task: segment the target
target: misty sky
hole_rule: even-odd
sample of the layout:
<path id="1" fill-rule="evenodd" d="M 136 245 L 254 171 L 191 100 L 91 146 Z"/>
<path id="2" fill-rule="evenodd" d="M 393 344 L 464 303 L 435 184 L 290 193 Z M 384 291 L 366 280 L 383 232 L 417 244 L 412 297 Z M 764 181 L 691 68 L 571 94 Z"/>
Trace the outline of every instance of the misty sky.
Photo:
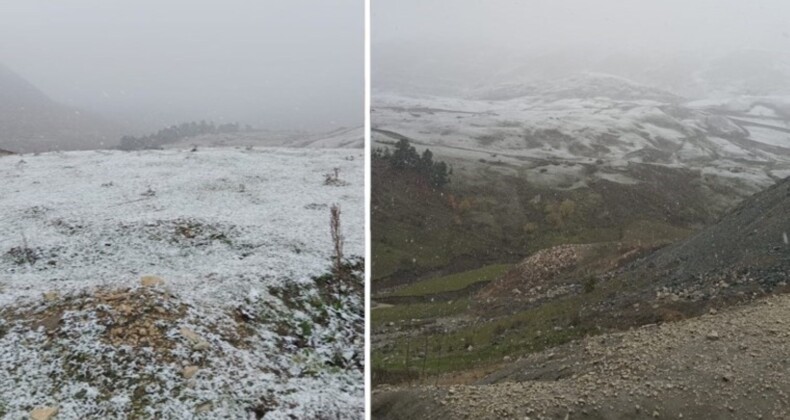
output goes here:
<path id="1" fill-rule="evenodd" d="M 99 112 L 107 116 L 153 127 L 187 120 L 208 119 L 250 123 L 262 128 L 323 130 L 362 124 L 364 89 L 364 13 L 362 0 L 236 0 L 214 1 L 176 0 L 163 1 L 147 0 L 0 0 L 0 61 L 60 102 Z"/>
<path id="2" fill-rule="evenodd" d="M 642 48 L 674 50 L 692 50 L 712 48 L 753 48 L 790 51 L 790 2 L 779 0 L 557 0 L 378 0 L 372 4 L 373 47 L 382 42 L 423 40 L 436 41 L 474 42 L 523 49 L 543 49 L 580 46 L 600 46 L 629 49 Z"/>

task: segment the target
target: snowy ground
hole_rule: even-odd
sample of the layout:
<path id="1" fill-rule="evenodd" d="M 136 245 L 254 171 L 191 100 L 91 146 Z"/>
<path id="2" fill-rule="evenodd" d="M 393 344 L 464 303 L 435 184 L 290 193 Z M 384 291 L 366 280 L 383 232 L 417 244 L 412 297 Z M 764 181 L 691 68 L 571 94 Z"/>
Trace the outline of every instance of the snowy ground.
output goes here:
<path id="1" fill-rule="evenodd" d="M 364 341 L 351 326 L 361 324 L 360 297 L 346 296 L 324 302 L 313 278 L 328 272 L 331 250 L 329 205 L 340 204 L 346 255 L 364 255 L 363 154 L 362 150 L 226 149 L 176 150 L 135 152 L 95 151 L 0 157 L 0 306 L 6 313 L 0 321 L 0 413 L 7 418 L 23 418 L 36 406 L 58 406 L 61 418 L 121 418 L 135 416 L 166 418 L 269 418 L 362 417 L 364 404 L 363 374 L 356 366 Z M 162 307 L 139 316 L 155 319 L 156 336 L 166 340 L 159 346 L 136 341 L 112 344 L 107 332 L 127 308 L 115 306 L 115 297 L 95 298 L 96 294 L 120 291 Z M 144 290 L 139 279 L 146 275 L 162 277 L 164 285 Z M 337 167 L 344 185 L 324 186 L 324 176 Z M 56 326 L 43 327 L 31 321 L 56 314 Z M 188 379 L 182 372 L 185 366 L 197 366 L 199 373 Z M 313 310 L 322 312 L 317 322 Z"/>
<path id="2" fill-rule="evenodd" d="M 491 162 L 516 168 L 539 165 L 541 161 L 560 161 L 620 167 L 630 162 L 681 167 L 719 173 L 748 185 L 750 193 L 771 184 L 790 168 L 790 131 L 785 120 L 777 116 L 787 107 L 779 98 L 745 97 L 725 103 L 738 103 L 739 108 L 725 107 L 724 102 L 704 102 L 682 103 L 679 98 L 664 98 L 646 87 L 625 83 L 611 93 L 595 84 L 603 80 L 609 85 L 618 81 L 598 77 L 569 80 L 567 88 L 552 87 L 528 89 L 517 86 L 487 97 L 496 99 L 409 96 L 387 92 L 375 92 L 372 117 L 374 147 L 390 144 L 401 137 L 409 138 L 419 148 L 428 147 L 439 156 L 475 162 Z"/>
<path id="3" fill-rule="evenodd" d="M 364 127 L 354 127 L 352 128 L 339 128 L 328 133 L 310 134 L 298 132 L 283 132 L 261 131 L 219 134 L 210 134 L 187 138 L 174 143 L 164 145 L 164 149 L 183 149 L 195 146 L 201 147 L 284 147 L 346 149 L 364 147 Z"/>

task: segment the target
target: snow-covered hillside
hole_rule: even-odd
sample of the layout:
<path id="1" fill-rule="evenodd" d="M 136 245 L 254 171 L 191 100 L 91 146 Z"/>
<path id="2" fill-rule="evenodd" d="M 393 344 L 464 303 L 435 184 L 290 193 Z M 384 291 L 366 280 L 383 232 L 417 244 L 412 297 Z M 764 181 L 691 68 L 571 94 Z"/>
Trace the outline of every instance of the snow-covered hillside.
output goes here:
<path id="1" fill-rule="evenodd" d="M 358 149 L 319 150 L 254 148 L 216 148 L 193 152 L 175 150 L 138 152 L 94 151 L 0 157 L 0 351 L 0 412 L 7 418 L 25 418 L 35 407 L 58 407 L 61 418 L 257 418 L 361 417 L 364 409 L 364 382 L 360 366 L 363 350 L 361 295 L 312 279 L 328 272 L 332 247 L 329 228 L 329 206 L 340 204 L 346 256 L 364 256 L 363 152 Z M 341 182 L 324 186 L 325 175 L 339 167 Z"/>
<path id="2" fill-rule="evenodd" d="M 326 133 L 308 134 L 297 132 L 281 132 L 259 131 L 203 135 L 184 139 L 175 143 L 165 145 L 164 148 L 171 149 L 181 149 L 194 146 L 203 147 L 233 147 L 237 146 L 268 147 L 293 147 L 316 148 L 364 148 L 364 127 L 355 127 L 353 128 L 340 128 Z"/>
<path id="3" fill-rule="evenodd" d="M 595 74 L 584 74 L 541 84 L 499 86 L 480 90 L 472 97 L 408 96 L 383 92 L 375 94 L 372 118 L 375 142 L 382 144 L 405 137 L 416 143 L 429 147 L 443 156 L 471 161 L 483 160 L 523 167 L 527 162 L 559 160 L 617 168 L 632 162 L 698 169 L 704 173 L 735 179 L 748 184 L 751 193 L 790 174 L 790 116 L 787 97 L 741 97 L 717 100 L 685 102 L 680 97 L 618 77 Z M 597 175 L 609 176 L 603 171 Z"/>

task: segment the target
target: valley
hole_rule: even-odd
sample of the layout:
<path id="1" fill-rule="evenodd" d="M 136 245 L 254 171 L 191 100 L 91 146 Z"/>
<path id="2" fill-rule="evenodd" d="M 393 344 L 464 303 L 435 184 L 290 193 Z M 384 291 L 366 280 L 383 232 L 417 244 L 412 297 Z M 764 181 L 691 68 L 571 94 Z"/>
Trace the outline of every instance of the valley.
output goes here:
<path id="1" fill-rule="evenodd" d="M 707 314 L 725 310 L 760 311 L 764 297 L 787 291 L 788 246 L 782 235 L 790 228 L 782 216 L 790 211 L 785 178 L 790 175 L 787 98 L 744 95 L 715 100 L 687 99 L 660 89 L 604 74 L 583 74 L 536 85 L 507 85 L 452 97 L 379 92 L 373 103 L 373 147 L 390 148 L 405 138 L 420 152 L 426 148 L 452 168 L 450 183 L 442 189 L 427 189 L 418 181 L 373 162 L 372 218 L 373 224 L 373 353 L 374 411 L 376 418 L 441 418 L 441 414 L 471 418 L 575 418 L 583 412 L 595 418 L 650 417 L 654 409 L 635 414 L 628 410 L 645 401 L 632 397 L 601 396 L 597 408 L 573 403 L 562 387 L 578 387 L 583 374 L 564 370 L 578 362 L 580 346 L 620 336 L 626 330 L 652 327 L 671 334 Z M 572 360 L 562 366 L 543 368 L 558 353 Z M 682 398 L 688 409 L 674 414 L 698 415 L 705 410 Z M 779 411 L 759 411 L 766 418 L 781 418 L 786 402 Z M 777 356 L 770 363 L 782 363 L 783 345 L 774 341 Z M 666 398 L 655 407 L 663 416 L 672 399 Z M 704 385 L 691 383 L 680 389 L 701 393 Z M 649 379 L 638 374 L 629 380 L 643 385 Z M 532 395 L 510 402 L 502 395 Z M 779 393 L 786 392 L 787 383 L 777 378 Z M 632 363 L 613 355 L 621 367 Z M 531 371 L 521 377 L 502 372 Z M 725 418 L 740 418 L 725 408 Z"/>

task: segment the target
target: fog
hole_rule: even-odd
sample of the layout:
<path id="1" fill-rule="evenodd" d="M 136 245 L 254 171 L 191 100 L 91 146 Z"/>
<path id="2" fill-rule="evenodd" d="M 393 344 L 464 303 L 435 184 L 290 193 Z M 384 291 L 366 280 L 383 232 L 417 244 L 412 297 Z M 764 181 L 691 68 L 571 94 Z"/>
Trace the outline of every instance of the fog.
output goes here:
<path id="1" fill-rule="evenodd" d="M 363 77 L 364 13 L 362 0 L 287 0 L 171 1 L 137 0 L 133 1 L 73 0 L 68 2 L 37 0 L 14 1 L 0 0 L 0 61 L 59 102 L 94 112 L 142 130 L 155 129 L 167 124 L 193 120 L 236 121 L 262 128 L 279 129 L 329 130 L 342 126 L 357 126 L 363 123 Z"/>
<path id="2" fill-rule="evenodd" d="M 372 8 L 373 88 L 417 90 L 437 92 L 475 84 L 512 81 L 519 78 L 551 77 L 577 71 L 605 71 L 664 85 L 682 91 L 690 82 L 679 78 L 726 63 L 731 72 L 733 63 L 742 74 L 748 64 L 763 72 L 766 66 L 789 74 L 787 55 L 790 51 L 790 3 L 778 0 L 745 1 L 697 0 L 628 1 L 612 0 L 552 0 L 506 1 L 437 0 L 431 1 L 376 1 Z"/>

